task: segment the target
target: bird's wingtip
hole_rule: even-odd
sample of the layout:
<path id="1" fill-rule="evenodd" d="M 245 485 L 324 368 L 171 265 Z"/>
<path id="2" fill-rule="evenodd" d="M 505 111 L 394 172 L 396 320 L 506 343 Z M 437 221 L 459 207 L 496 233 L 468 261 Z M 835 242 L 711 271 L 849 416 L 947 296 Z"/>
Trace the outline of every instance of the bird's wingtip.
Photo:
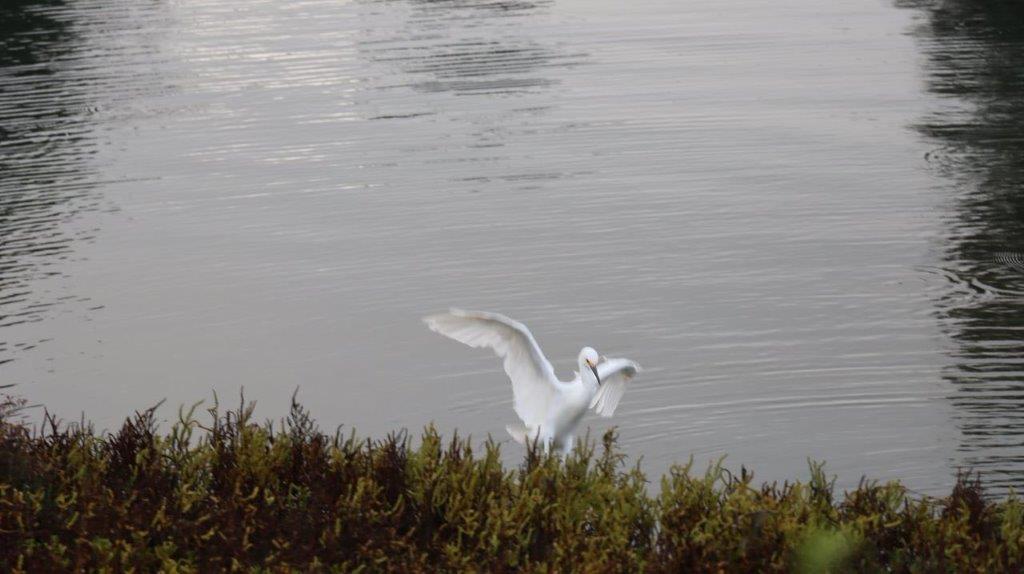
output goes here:
<path id="1" fill-rule="evenodd" d="M 440 327 L 440 321 L 443 319 L 444 315 L 434 314 L 422 317 L 421 320 L 430 330 L 437 332 Z"/>
<path id="2" fill-rule="evenodd" d="M 432 314 L 422 317 L 421 320 L 431 330 L 438 333 L 445 334 L 446 328 L 453 318 L 465 318 L 472 317 L 473 313 L 452 306 L 447 312 L 437 313 Z"/>
<path id="3" fill-rule="evenodd" d="M 426 322 L 427 321 L 433 319 L 440 318 L 448 315 L 461 316 L 465 316 L 469 313 L 463 309 L 456 307 L 450 307 L 446 313 L 435 313 L 422 317 L 422 320 Z"/>

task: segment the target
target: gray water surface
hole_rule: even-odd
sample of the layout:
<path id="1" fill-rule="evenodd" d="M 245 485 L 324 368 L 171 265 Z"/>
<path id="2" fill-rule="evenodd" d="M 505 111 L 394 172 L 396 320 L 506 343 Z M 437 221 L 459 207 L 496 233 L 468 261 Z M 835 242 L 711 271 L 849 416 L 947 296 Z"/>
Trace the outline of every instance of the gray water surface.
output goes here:
<path id="1" fill-rule="evenodd" d="M 112 429 L 129 412 L 168 399 L 162 415 L 173 420 L 176 406 L 217 395 L 232 405 L 241 386 L 266 418 L 283 415 L 294 389 L 326 428 L 342 424 L 370 437 L 435 422 L 443 431 L 504 438 L 504 425 L 514 420 L 509 385 L 494 358 L 429 333 L 418 318 L 451 306 L 501 311 L 529 324 L 560 374 L 570 376 L 580 346 L 635 359 L 647 367 L 611 420 L 586 419 L 595 433 L 618 424 L 622 447 L 654 476 L 691 457 L 700 465 L 727 453 L 728 466 L 747 465 L 762 479 L 804 478 L 807 457 L 826 461 L 845 487 L 866 476 L 899 479 L 922 493 L 946 492 L 959 466 L 977 468 L 995 491 L 1024 484 L 1024 127 L 1022 18 L 969 2 L 657 1 L 629 4 L 599 0 L 505 1 L 53 0 L 16 2 L 0 10 L 0 372 L 24 395 L 61 416 Z"/>

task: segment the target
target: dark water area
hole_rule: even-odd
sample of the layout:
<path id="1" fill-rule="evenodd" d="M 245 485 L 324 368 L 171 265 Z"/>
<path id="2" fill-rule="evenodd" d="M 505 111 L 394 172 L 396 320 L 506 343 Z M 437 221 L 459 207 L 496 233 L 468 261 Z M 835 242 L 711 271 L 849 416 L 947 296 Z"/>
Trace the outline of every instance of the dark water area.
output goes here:
<path id="1" fill-rule="evenodd" d="M 942 373 L 953 389 L 950 399 L 956 408 L 956 423 L 963 436 L 960 448 L 968 465 L 983 472 L 991 483 L 1019 488 L 1024 478 L 1024 347 L 1024 9 L 1015 2 L 901 2 L 922 14 L 912 30 L 924 54 L 925 88 L 939 99 L 914 127 L 935 143 L 927 158 L 948 185 L 943 189 L 950 208 L 944 222 L 943 263 L 938 270 L 953 287 L 936 300 L 937 316 L 951 343 L 947 352 L 951 360 Z"/>
<path id="2" fill-rule="evenodd" d="M 429 334 L 418 318 L 452 305 L 504 312 L 528 324 L 563 378 L 581 345 L 637 360 L 647 368 L 611 420 L 586 419 L 595 433 L 617 424 L 625 451 L 653 474 L 690 457 L 752 467 L 763 480 L 803 477 L 807 457 L 827 461 L 843 487 L 867 477 L 900 479 L 919 492 L 944 493 L 960 467 L 978 469 L 993 492 L 1024 485 L 1024 157 L 1024 18 L 1010 2 L 754 2 L 655 2 L 629 7 L 606 1 L 303 1 L 244 0 L 119 2 L 83 0 L 4 3 L 0 12 L 0 375 L 29 399 L 70 420 L 84 415 L 107 428 L 131 411 L 167 399 L 162 415 L 173 420 L 176 405 L 245 392 L 268 418 L 283 415 L 293 389 L 327 428 L 342 423 L 370 436 L 435 422 L 444 432 L 501 437 L 513 416 L 509 386 L 493 358 Z"/>
<path id="3" fill-rule="evenodd" d="M 48 64 L 55 58 L 74 57 L 68 24 L 50 14 L 55 4 L 12 2 L 0 7 L 0 65 L 6 72 L 0 90 L 0 170 L 3 191 L 0 195 L 0 327 L 11 327 L 28 322 L 39 322 L 64 301 L 88 302 L 70 292 L 55 292 L 36 288 L 37 281 L 63 276 L 58 262 L 70 257 L 74 241 L 90 239 L 89 230 L 71 228 L 67 224 L 79 211 L 99 208 L 99 198 L 92 192 L 95 175 L 87 160 L 95 143 L 90 137 L 90 126 L 81 117 L 93 101 L 88 89 L 60 78 Z M 22 352 L 28 351 L 47 339 L 18 340 L 6 337 L 0 343 L 0 363 L 6 363 Z"/>

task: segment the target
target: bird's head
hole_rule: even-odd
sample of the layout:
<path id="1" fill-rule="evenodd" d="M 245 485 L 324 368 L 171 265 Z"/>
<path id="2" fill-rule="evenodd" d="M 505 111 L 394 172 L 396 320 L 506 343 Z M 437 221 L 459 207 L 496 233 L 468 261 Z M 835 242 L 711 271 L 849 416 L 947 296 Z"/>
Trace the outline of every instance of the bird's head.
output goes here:
<path id="1" fill-rule="evenodd" d="M 600 356 L 595 349 L 588 347 L 584 347 L 581 351 L 579 355 L 580 371 L 583 372 L 583 368 L 586 367 L 592 371 L 599 384 L 600 384 L 600 378 L 596 368 L 600 360 Z"/>

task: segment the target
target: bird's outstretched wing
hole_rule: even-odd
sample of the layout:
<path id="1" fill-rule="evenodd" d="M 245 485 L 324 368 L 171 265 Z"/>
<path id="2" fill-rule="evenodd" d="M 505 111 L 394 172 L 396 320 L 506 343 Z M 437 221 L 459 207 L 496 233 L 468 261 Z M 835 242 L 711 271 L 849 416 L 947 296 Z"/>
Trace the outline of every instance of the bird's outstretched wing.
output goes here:
<path id="1" fill-rule="evenodd" d="M 431 330 L 475 348 L 489 347 L 503 360 L 504 368 L 512 383 L 515 411 L 527 426 L 537 426 L 543 423 L 549 406 L 562 383 L 555 377 L 553 369 L 534 338 L 526 326 L 505 316 L 495 313 L 451 309 L 448 313 L 432 315 L 422 319 Z"/>
<path id="2" fill-rule="evenodd" d="M 597 371 L 601 382 L 598 390 L 591 402 L 590 407 L 598 414 L 604 417 L 611 417 L 625 392 L 628 382 L 640 372 L 640 365 L 632 360 L 621 358 L 609 358 L 604 360 L 597 365 Z"/>

